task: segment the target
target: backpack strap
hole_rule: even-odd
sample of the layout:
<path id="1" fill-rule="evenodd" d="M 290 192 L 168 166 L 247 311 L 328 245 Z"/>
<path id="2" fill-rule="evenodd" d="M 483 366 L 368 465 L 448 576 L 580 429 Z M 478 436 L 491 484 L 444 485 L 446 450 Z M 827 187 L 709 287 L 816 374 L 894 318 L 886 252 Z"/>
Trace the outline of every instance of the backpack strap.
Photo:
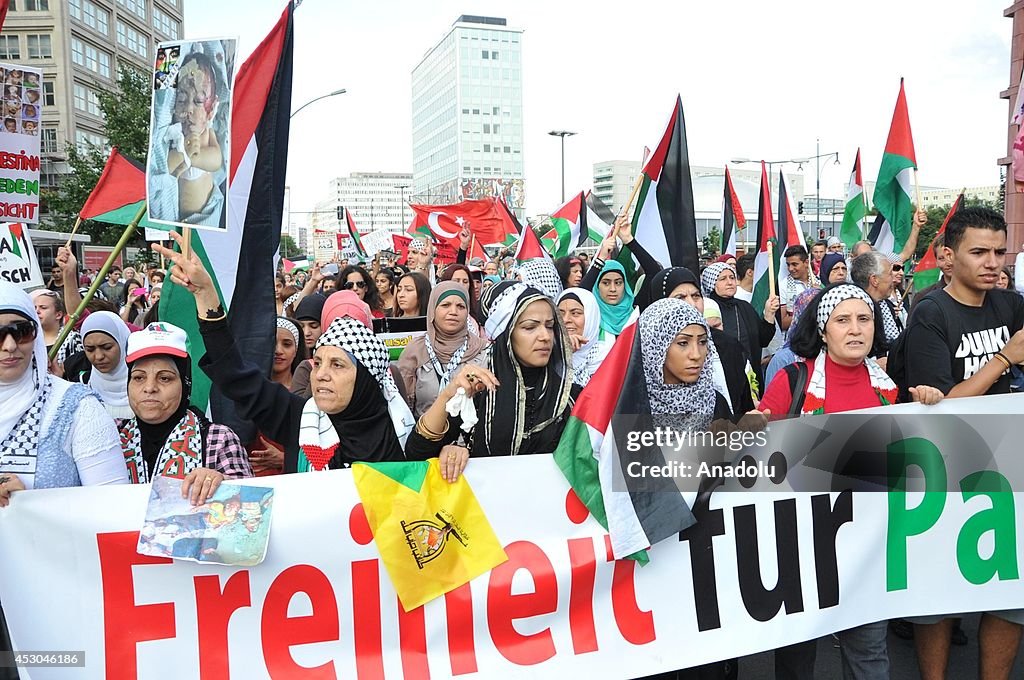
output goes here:
<path id="1" fill-rule="evenodd" d="M 804 404 L 809 376 L 807 364 L 805 361 L 801 360 L 793 364 L 786 365 L 783 369 L 787 375 L 791 391 L 791 403 L 787 415 L 791 417 L 800 415 Z"/>

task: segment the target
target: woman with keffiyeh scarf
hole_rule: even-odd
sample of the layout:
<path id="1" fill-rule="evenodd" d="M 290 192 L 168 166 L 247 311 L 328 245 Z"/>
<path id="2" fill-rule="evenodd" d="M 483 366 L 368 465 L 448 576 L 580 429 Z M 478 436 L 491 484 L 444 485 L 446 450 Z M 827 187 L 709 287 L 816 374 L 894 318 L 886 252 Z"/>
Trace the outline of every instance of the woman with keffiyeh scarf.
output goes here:
<path id="1" fill-rule="evenodd" d="M 450 481 L 457 480 L 470 456 L 502 456 L 552 452 L 560 437 L 573 402 L 580 388 L 572 383 L 571 355 L 558 314 L 551 299 L 538 290 L 519 282 L 505 281 L 491 288 L 482 302 L 486 333 L 494 339 L 486 368 L 465 366 L 439 394 L 437 400 L 420 418 L 406 445 L 408 458 L 423 460 L 439 455 L 443 477 Z M 461 436 L 464 446 L 454 446 Z"/>
<path id="2" fill-rule="evenodd" d="M 737 281 L 735 268 L 727 263 L 717 262 L 706 267 L 701 275 L 701 286 L 704 294 L 717 302 L 721 310 L 724 330 L 738 339 L 746 351 L 756 375 L 760 394 L 764 389 L 764 375 L 761 360 L 762 349 L 768 346 L 775 334 L 775 315 L 780 306 L 778 295 L 771 295 L 768 299 L 761 317 L 749 302 L 736 298 Z"/>
<path id="3" fill-rule="evenodd" d="M 214 383 L 234 402 L 240 416 L 253 421 L 265 436 L 284 445 L 284 472 L 317 471 L 348 466 L 355 462 L 403 461 L 402 442 L 414 423 L 388 369 L 388 349 L 366 326 L 349 318 L 335 319 L 315 344 L 311 381 L 313 396 L 308 400 L 289 392 L 285 387 L 268 379 L 259 368 L 242 360 L 212 280 L 194 252 L 187 261 L 182 253 L 155 245 L 154 249 L 172 262 L 171 278 L 196 296 L 200 330 L 207 352 L 199 364 Z M 171 234 L 180 243 L 181 235 Z"/>

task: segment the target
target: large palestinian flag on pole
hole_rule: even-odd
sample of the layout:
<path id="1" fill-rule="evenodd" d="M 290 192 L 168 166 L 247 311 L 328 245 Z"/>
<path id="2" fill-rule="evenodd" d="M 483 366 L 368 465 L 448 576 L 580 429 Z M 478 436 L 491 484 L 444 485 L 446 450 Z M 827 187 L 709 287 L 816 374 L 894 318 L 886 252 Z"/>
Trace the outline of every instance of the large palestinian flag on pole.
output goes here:
<path id="1" fill-rule="evenodd" d="M 695 272 L 699 271 L 699 256 L 692 186 L 681 97 L 677 97 L 672 116 L 659 144 L 643 168 L 643 177 L 632 222 L 634 235 L 652 257 L 664 266 L 684 266 Z"/>
<path id="2" fill-rule="evenodd" d="M 91 220 L 127 226 L 132 220 L 146 199 L 145 170 L 141 164 L 121 154 L 117 147 L 113 147 L 98 181 L 79 213 L 79 217 L 84 220 Z M 154 224 L 148 221 L 148 211 L 137 228 L 149 227 L 167 231 L 167 226 Z"/>
<path id="3" fill-rule="evenodd" d="M 858 147 L 848 186 L 847 197 L 840 234 L 840 238 L 848 250 L 852 250 L 857 241 L 862 240 L 862 220 L 867 216 L 867 207 L 862 172 L 860 149 Z"/>
<path id="4" fill-rule="evenodd" d="M 636 322 L 624 329 L 606 358 L 576 401 L 553 457 L 575 492 L 597 521 L 609 531 L 613 555 L 618 559 L 632 556 L 646 562 L 645 550 L 659 541 L 674 536 L 694 523 L 694 518 L 682 495 L 671 478 L 645 479 L 643 489 L 632 489 L 626 486 L 626 466 L 631 462 L 664 465 L 666 461 L 659 447 L 644 447 L 638 452 L 619 451 L 616 440 L 616 427 L 623 428 L 629 415 L 651 411 L 643 369 L 639 335 Z"/>
<path id="5" fill-rule="evenodd" d="M 790 278 L 789 272 L 785 262 L 785 250 L 793 246 L 803 246 L 805 251 L 809 252 L 802 227 L 797 216 L 798 214 L 784 171 L 779 173 L 778 221 L 776 227 L 777 242 L 775 247 L 777 260 L 777 290 L 782 291 L 782 282 Z M 813 278 L 813 270 L 809 275 Z"/>
<path id="6" fill-rule="evenodd" d="M 769 268 L 773 268 L 778 271 L 781 255 L 777 246 L 778 242 L 772 212 L 770 189 L 768 175 L 763 161 L 758 213 L 758 249 L 755 257 L 754 272 L 754 284 L 751 303 L 759 315 L 763 315 L 766 304 L 770 296 L 778 293 L 778 281 L 774 290 L 770 288 Z M 771 260 L 769 258 L 768 243 L 773 245 Z"/>
<path id="7" fill-rule="evenodd" d="M 234 340 L 244 359 L 269 375 L 275 342 L 274 256 L 279 246 L 284 201 L 292 85 L 293 5 L 289 2 L 276 25 L 237 72 L 233 94 L 232 135 L 228 223 L 224 233 L 206 230 L 192 230 L 191 246 L 214 278 L 226 310 Z M 236 417 L 232 403 L 220 394 L 198 368 L 198 360 L 206 353 L 198 328 L 194 296 L 173 284 L 168 276 L 160 303 L 160 319 L 184 328 L 189 336 L 193 371 L 192 403 L 201 409 L 209 408 L 215 421 L 229 425 L 244 442 L 255 440 L 255 427 Z"/>
<path id="8" fill-rule="evenodd" d="M 916 157 L 903 81 L 901 78 L 899 93 L 873 195 L 873 201 L 878 214 L 868 239 L 879 252 L 899 253 L 905 245 L 911 230 L 913 215 L 913 208 L 911 196 L 915 181 Z"/>
<path id="9" fill-rule="evenodd" d="M 555 247 L 552 253 L 553 257 L 564 257 L 575 251 L 588 237 L 587 219 L 588 213 L 584 194 L 580 192 L 551 214 L 552 229 L 555 233 Z"/>
<path id="10" fill-rule="evenodd" d="M 941 274 L 933 249 L 934 239 L 943 234 L 951 218 L 963 205 L 964 196 L 962 192 L 957 198 L 925 253 L 914 269 L 913 276 L 913 287 L 917 292 L 939 281 Z"/>
<path id="11" fill-rule="evenodd" d="M 746 220 L 732 181 L 728 167 L 725 167 L 723 204 L 721 222 L 721 254 L 736 256 L 737 246 L 737 232 L 745 227 Z"/>

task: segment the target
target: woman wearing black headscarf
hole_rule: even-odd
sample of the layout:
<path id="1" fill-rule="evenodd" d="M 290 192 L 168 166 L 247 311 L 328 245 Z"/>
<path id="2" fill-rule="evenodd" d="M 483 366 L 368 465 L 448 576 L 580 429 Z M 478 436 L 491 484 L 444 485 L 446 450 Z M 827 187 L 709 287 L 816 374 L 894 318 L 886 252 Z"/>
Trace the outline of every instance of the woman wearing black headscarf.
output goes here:
<path id="1" fill-rule="evenodd" d="M 462 472 L 469 456 L 502 456 L 552 452 L 557 445 L 579 387 L 572 383 L 571 354 L 559 316 L 551 300 L 538 290 L 522 283 L 508 281 L 489 288 L 482 306 L 487 334 L 494 338 L 487 368 L 465 366 L 442 391 L 434 404 L 421 417 L 406 446 L 408 458 L 423 460 L 441 454 L 442 475 L 452 482 Z M 450 446 L 459 439 L 461 430 L 466 430 L 463 446 Z M 449 416 L 446 406 L 460 414 Z"/>
<path id="2" fill-rule="evenodd" d="M 753 370 L 747 351 L 736 338 L 725 331 L 715 328 L 710 328 L 710 335 L 718 352 L 713 357 L 712 364 L 716 387 L 726 398 L 731 409 L 736 412 L 745 413 L 753 409 L 754 405 L 751 385 L 748 379 L 748 372 Z M 692 271 L 684 267 L 671 267 L 660 271 L 652 279 L 649 290 L 652 303 L 658 300 L 669 298 L 676 298 L 688 303 L 703 314 L 704 300 L 697 277 Z"/>
<path id="3" fill-rule="evenodd" d="M 313 357 L 312 385 L 313 397 L 308 400 L 269 380 L 261 369 L 242 360 L 210 276 L 194 253 L 187 261 L 182 254 L 156 245 L 153 249 L 173 262 L 171 279 L 194 294 L 200 311 L 199 326 L 207 352 L 199 365 L 228 398 L 233 400 L 240 416 L 254 422 L 264 436 L 284 446 L 284 472 L 344 468 L 355 462 L 403 461 L 402 441 L 414 422 L 388 370 L 388 350 L 365 326 L 349 318 L 336 319 L 317 341 Z M 180 243 L 180 235 L 171 236 Z"/>
<path id="4" fill-rule="evenodd" d="M 225 426 L 211 423 L 200 413 L 189 406 L 192 385 L 191 362 L 186 349 L 186 334 L 182 329 L 167 323 L 157 323 L 128 336 L 126 360 L 128 368 L 127 385 L 128 401 L 134 416 L 124 421 L 119 428 L 121 444 L 131 483 L 149 483 L 158 475 L 183 479 L 182 493 L 189 493 L 194 504 L 202 504 L 213 494 L 224 479 L 251 477 L 252 471 L 247 454 L 233 431 Z"/>
<path id="5" fill-rule="evenodd" d="M 723 326 L 726 332 L 738 339 L 749 357 L 757 379 L 759 393 L 763 393 L 764 388 L 763 367 L 760 360 L 763 348 L 768 346 L 775 334 L 775 315 L 780 306 L 778 295 L 771 295 L 766 302 L 763 316 L 759 316 L 751 304 L 735 297 L 737 284 L 735 268 L 727 263 L 710 264 L 701 274 L 701 287 L 703 293 L 718 303 L 722 312 Z"/>

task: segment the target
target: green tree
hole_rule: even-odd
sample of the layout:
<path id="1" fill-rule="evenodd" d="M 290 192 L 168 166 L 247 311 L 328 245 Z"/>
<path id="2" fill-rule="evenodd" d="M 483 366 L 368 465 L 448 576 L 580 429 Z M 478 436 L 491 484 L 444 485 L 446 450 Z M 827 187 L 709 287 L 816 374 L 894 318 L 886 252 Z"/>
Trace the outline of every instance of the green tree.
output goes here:
<path id="1" fill-rule="evenodd" d="M 145 164 L 148 146 L 151 93 L 148 80 L 143 72 L 122 64 L 119 68 L 117 84 L 115 90 L 101 90 L 97 93 L 104 120 L 104 133 L 110 145 L 118 147 L 122 154 Z M 72 172 L 61 177 L 57 188 L 45 191 L 42 197 L 48 211 L 47 225 L 62 231 L 70 232 L 81 208 L 97 183 L 108 155 L 104 149 L 90 145 L 81 152 L 74 143 L 68 142 L 65 152 Z M 90 235 L 94 244 L 114 245 L 125 230 L 122 226 L 84 220 L 79 231 Z M 139 234 L 132 242 L 133 246 L 143 244 L 144 238 Z"/>
<path id="2" fill-rule="evenodd" d="M 706 254 L 716 254 L 720 252 L 722 235 L 718 226 L 713 226 L 702 240 L 702 245 L 703 249 Z"/>
<path id="3" fill-rule="evenodd" d="M 294 240 L 290 235 L 282 234 L 280 241 L 280 254 L 282 258 L 290 258 L 299 255 L 301 252 Z"/>

